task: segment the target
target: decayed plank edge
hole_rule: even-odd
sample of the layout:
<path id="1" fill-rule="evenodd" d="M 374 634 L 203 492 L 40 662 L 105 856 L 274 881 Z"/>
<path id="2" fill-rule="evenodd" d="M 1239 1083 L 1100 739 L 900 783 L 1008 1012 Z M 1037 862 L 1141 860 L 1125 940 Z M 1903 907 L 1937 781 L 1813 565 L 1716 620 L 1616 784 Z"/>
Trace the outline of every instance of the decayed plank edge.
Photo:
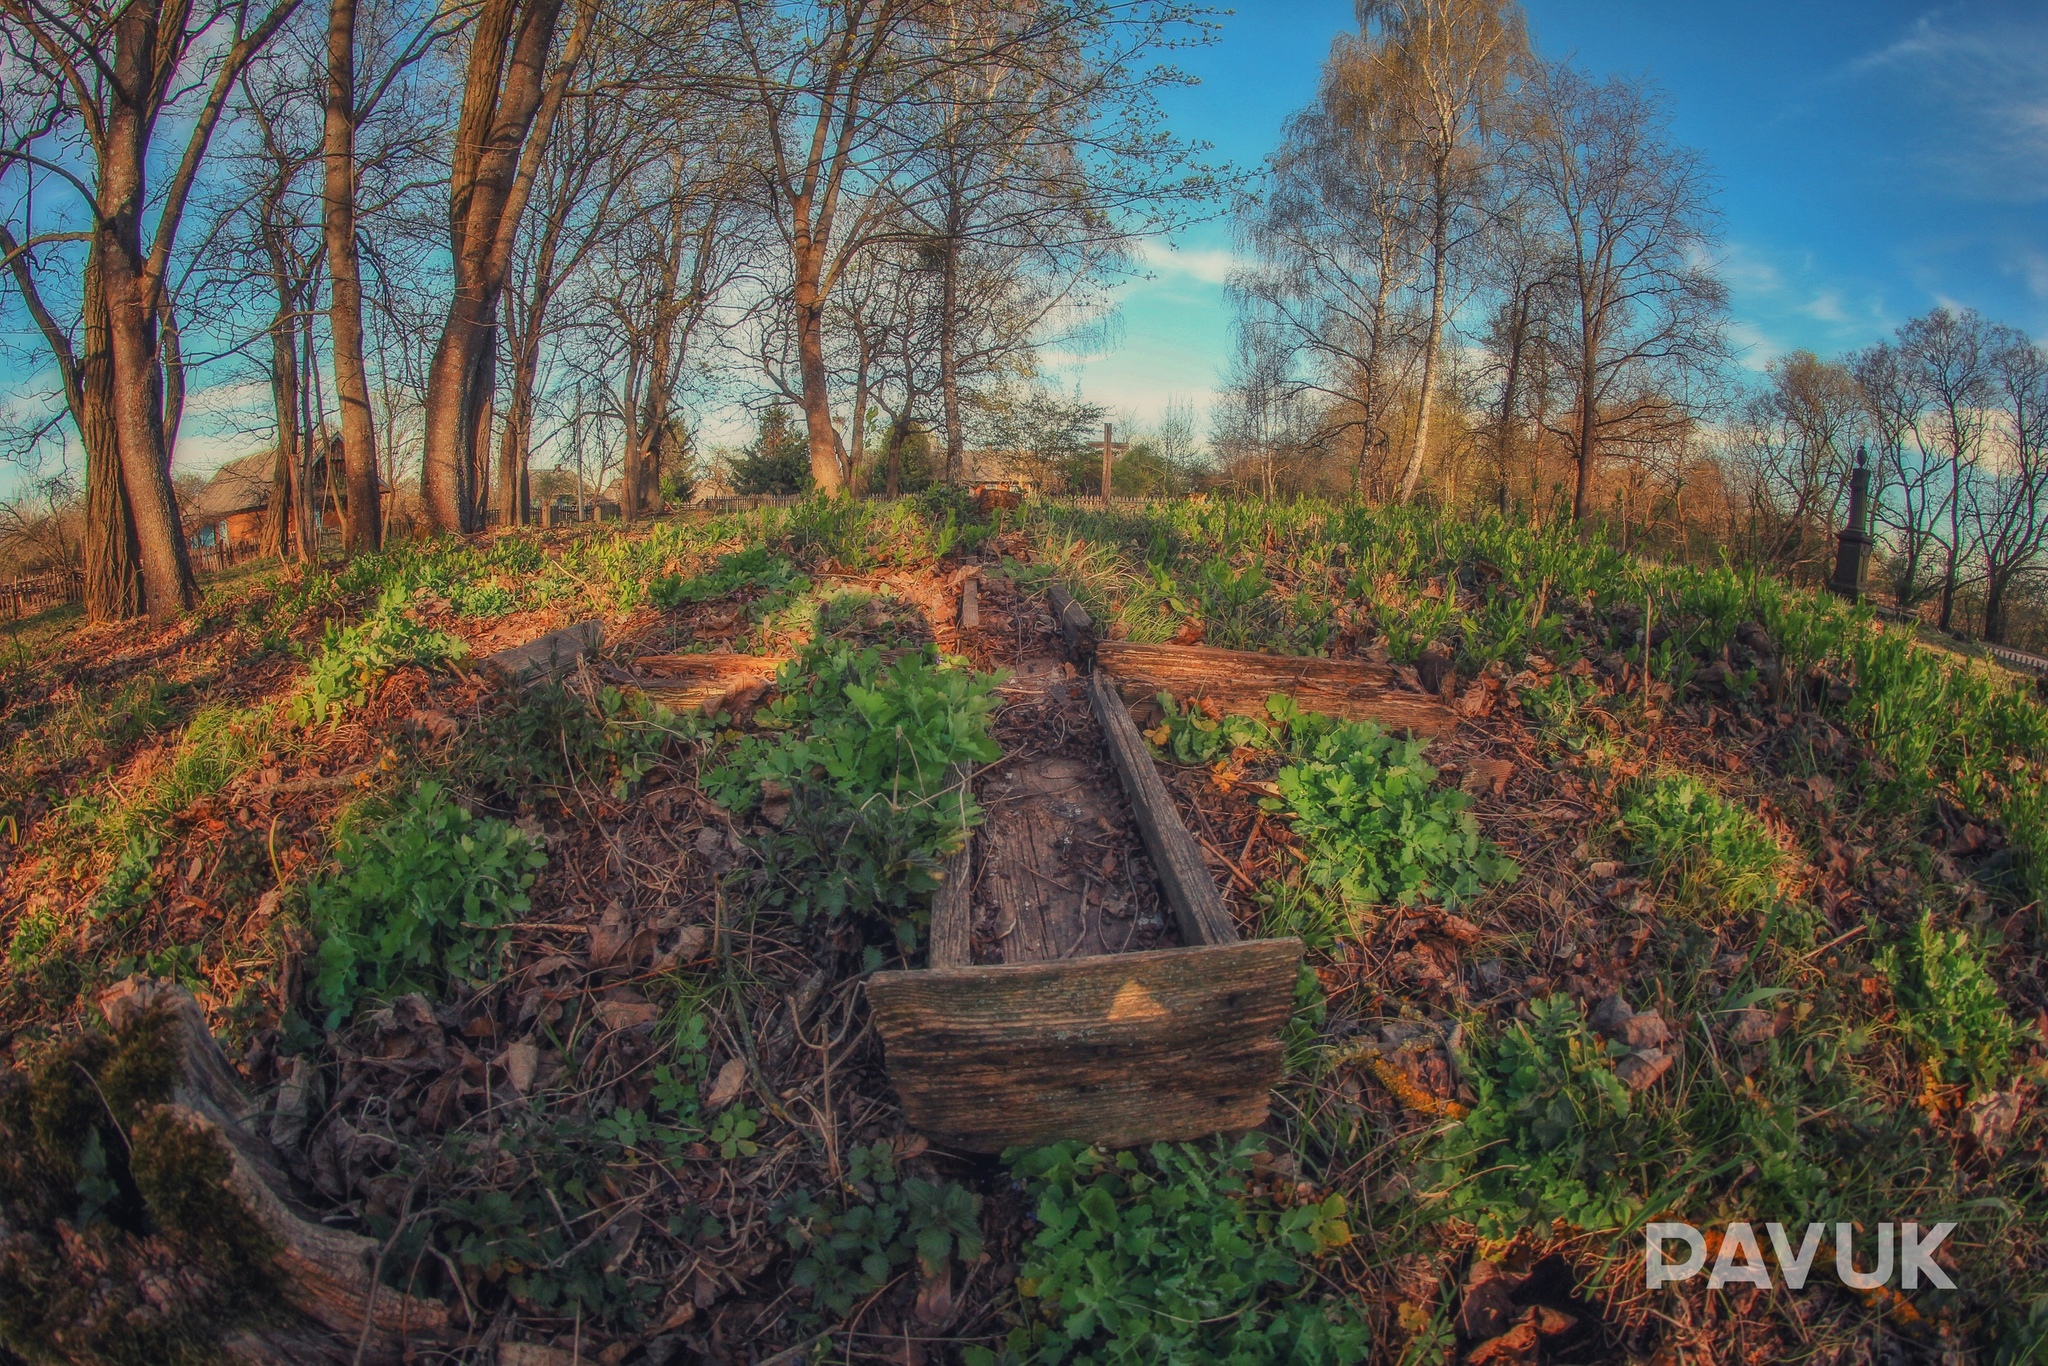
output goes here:
<path id="1" fill-rule="evenodd" d="M 651 699 L 680 712 L 714 706 L 739 688 L 772 680 L 786 659 L 780 655 L 650 655 L 635 662 L 635 675 L 626 683 Z"/>
<path id="2" fill-rule="evenodd" d="M 1459 719 L 1449 706 L 1434 697 L 1388 689 L 1374 676 L 1379 667 L 1204 647 L 1184 647 L 1103 642 L 1097 647 L 1096 668 L 1115 677 L 1121 686 L 1136 686 L 1147 692 L 1165 690 L 1182 699 L 1207 698 L 1230 713 L 1266 718 L 1265 700 L 1275 692 L 1289 694 L 1303 710 L 1322 712 L 1350 720 L 1368 720 L 1430 738 L 1450 732 Z"/>
<path id="3" fill-rule="evenodd" d="M 943 863 L 943 879 L 933 899 L 928 948 L 928 964 L 934 969 L 969 966 L 972 960 L 972 832 L 958 850 Z M 971 782 L 972 767 L 960 763 L 952 769 L 947 792 L 965 791 Z"/>
<path id="4" fill-rule="evenodd" d="M 1070 1138 L 1118 1147 L 1250 1128 L 1266 1118 L 1269 1090 L 1282 1073 L 1281 1030 L 1288 1016 L 1302 945 L 1284 938 L 1058 961 L 880 973 L 866 984 L 873 1018 L 884 1041 L 888 1068 L 911 1126 L 953 1146 L 980 1152 Z"/>
<path id="5" fill-rule="evenodd" d="M 1062 585 L 1055 583 L 1048 587 L 1047 598 L 1056 624 L 1072 658 L 1078 663 L 1092 662 L 1096 647 L 1094 627 L 1091 617 L 1071 596 Z"/>
<path id="6" fill-rule="evenodd" d="M 1090 698 L 1108 750 L 1129 797 L 1140 832 L 1177 919 L 1184 943 L 1214 945 L 1234 943 L 1238 935 L 1193 837 L 1189 834 L 1155 767 L 1153 759 L 1126 706 L 1106 675 L 1097 673 L 1090 676 Z"/>
<path id="7" fill-rule="evenodd" d="M 560 675 L 575 667 L 582 657 L 596 652 L 602 643 L 602 622 L 591 619 L 545 634 L 522 645 L 495 652 L 482 661 L 484 667 L 515 685 L 523 685 Z"/>

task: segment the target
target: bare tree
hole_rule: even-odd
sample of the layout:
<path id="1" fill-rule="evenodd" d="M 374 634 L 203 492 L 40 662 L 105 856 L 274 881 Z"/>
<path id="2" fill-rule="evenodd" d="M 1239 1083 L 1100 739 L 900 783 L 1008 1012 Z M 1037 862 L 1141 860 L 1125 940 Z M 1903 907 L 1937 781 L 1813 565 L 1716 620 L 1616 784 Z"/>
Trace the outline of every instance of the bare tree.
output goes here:
<path id="1" fill-rule="evenodd" d="M 1984 575 L 1983 635 L 1992 642 L 2007 640 L 2008 610 L 2013 588 L 2023 577 L 2039 574 L 2044 543 L 2048 541 L 2048 351 L 2013 329 L 1997 328 L 1990 333 L 1991 349 L 1987 360 L 1989 403 L 1995 410 L 1995 435 L 1980 478 L 1972 483 L 1970 509 L 1974 539 Z"/>
<path id="2" fill-rule="evenodd" d="M 553 57 L 557 22 L 564 0 L 484 0 L 469 33 L 470 45 L 450 175 L 449 242 L 454 271 L 453 290 L 427 382 L 422 480 L 428 520 L 437 532 L 469 532 L 478 525 L 491 433 L 499 301 L 509 271 L 516 235 L 558 110 L 579 60 L 597 11 L 595 0 L 580 0 L 575 24 L 558 58 Z"/>
<path id="3" fill-rule="evenodd" d="M 1427 320 L 1422 330 L 1416 419 L 1398 495 L 1404 504 L 1413 498 L 1428 446 L 1444 324 L 1459 288 L 1452 275 L 1463 249 L 1486 227 L 1496 175 L 1492 138 L 1503 115 L 1514 73 L 1528 61 L 1528 40 L 1519 7 L 1508 0 L 1358 0 L 1359 20 L 1394 117 L 1403 154 L 1417 165 L 1415 219 L 1427 265 Z"/>
<path id="4" fill-rule="evenodd" d="M 1595 465 L 1615 444 L 1681 436 L 1693 416 L 1679 396 L 1691 377 L 1715 364 L 1722 354 L 1720 327 L 1727 291 L 1708 267 L 1715 223 L 1707 172 L 1697 152 L 1669 143 L 1666 102 L 1640 84 L 1614 78 L 1598 83 L 1570 66 L 1549 66 L 1530 82 L 1527 130 L 1513 152 L 1514 169 L 1558 241 L 1558 273 L 1567 302 L 1557 343 L 1559 366 L 1572 394 L 1571 413 L 1558 431 L 1570 443 L 1576 470 L 1572 515 L 1588 536 Z"/>
<path id="5" fill-rule="evenodd" d="M 1810 571 L 1832 551 L 1834 526 L 1863 409 L 1862 396 L 1848 368 L 1796 350 L 1770 363 L 1768 388 L 1751 399 L 1743 412 L 1742 443 L 1756 476 L 1757 514 L 1765 523 L 1759 557 L 1789 572 Z"/>
<path id="6" fill-rule="evenodd" d="M 90 230 L 9 234 L 0 246 L 12 258 L 38 246 L 87 240 L 81 351 L 45 306 L 30 270 L 12 274 L 53 353 L 88 456 L 87 612 L 95 620 L 130 615 L 139 607 L 163 619 L 195 604 L 196 590 L 169 472 L 163 338 L 168 264 L 209 143 L 240 71 L 288 17 L 298 0 L 286 0 L 257 17 L 244 2 L 195 7 L 158 0 L 81 4 L 62 15 L 25 0 L 0 0 L 14 71 L 27 77 L 29 89 L 9 92 L 20 107 L 41 106 L 10 145 L 0 149 L 0 170 L 55 176 L 79 193 Z M 167 182 L 153 193 L 147 182 L 153 139 L 168 113 L 187 127 L 183 150 Z M 63 134 L 83 132 L 91 164 L 67 166 Z M 140 567 L 141 601 L 133 593 L 130 564 Z"/>

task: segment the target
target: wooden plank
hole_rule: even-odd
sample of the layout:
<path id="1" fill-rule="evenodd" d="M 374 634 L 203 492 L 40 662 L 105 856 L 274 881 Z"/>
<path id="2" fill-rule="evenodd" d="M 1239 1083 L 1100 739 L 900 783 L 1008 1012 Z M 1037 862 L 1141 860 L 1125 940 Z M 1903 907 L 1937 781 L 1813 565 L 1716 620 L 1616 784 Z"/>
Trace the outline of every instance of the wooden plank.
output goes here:
<path id="1" fill-rule="evenodd" d="M 1267 717 L 1266 700 L 1274 693 L 1287 693 L 1301 709 L 1353 720 L 1372 720 L 1392 730 L 1432 737 L 1451 731 L 1458 719 L 1452 709 L 1434 696 L 1391 689 L 1392 670 L 1383 665 L 1194 646 L 1143 644 L 1125 641 L 1101 641 L 1094 650 L 1098 669 L 1114 675 L 1120 693 L 1134 701 L 1166 690 L 1179 700 L 1208 699 L 1230 714 Z"/>
<path id="2" fill-rule="evenodd" d="M 1113 890 L 1124 874 L 1107 877 L 1097 863 L 1106 833 L 1123 828 L 1113 783 L 1100 764 L 1062 755 L 1043 755 L 1015 760 L 990 777 L 985 793 L 1001 816 L 981 831 L 982 860 L 976 895 L 995 941 L 983 958 L 1004 963 L 1043 961 L 1119 952 L 1131 946 L 1138 933 L 1128 897 L 1115 897 Z"/>
<path id="3" fill-rule="evenodd" d="M 1183 943 L 1193 945 L 1229 944 L 1237 939 L 1234 925 L 1224 906 L 1197 845 L 1183 823 L 1155 767 L 1152 757 L 1126 706 L 1105 674 L 1097 671 L 1090 679 L 1091 702 L 1108 751 L 1123 781 L 1140 832 L 1180 926 Z"/>
<path id="4" fill-rule="evenodd" d="M 931 968 L 964 967 L 972 963 L 972 942 L 973 838 L 971 834 L 959 850 L 943 862 L 941 885 L 934 895 L 929 932 L 927 961 Z M 971 782 L 972 770 L 968 765 L 956 765 L 952 771 L 949 791 L 965 792 Z"/>
<path id="5" fill-rule="evenodd" d="M 635 661 L 634 674 L 628 684 L 673 710 L 718 709 L 731 695 L 770 682 L 787 658 L 780 656 L 726 654 L 686 654 L 647 656 Z"/>
<path id="6" fill-rule="evenodd" d="M 963 580 L 958 617 L 958 626 L 963 629 L 977 628 L 979 624 L 978 595 L 978 576 L 971 575 Z"/>
<path id="7" fill-rule="evenodd" d="M 1248 1129 L 1265 1120 L 1270 1089 L 1282 1071 L 1281 1030 L 1289 1016 L 1302 947 L 1298 940 L 1284 939 L 1150 951 L 1053 962 L 879 973 L 866 984 L 872 1013 L 908 1125 L 948 1145 L 981 1153 L 1072 1138 L 1117 1147 Z"/>
<path id="8" fill-rule="evenodd" d="M 1083 664 L 1093 660 L 1096 648 L 1094 625 L 1088 613 L 1076 602 L 1062 585 L 1054 583 L 1047 590 L 1048 602 L 1056 625 L 1072 659 Z"/>
<path id="9" fill-rule="evenodd" d="M 496 652 L 483 660 L 484 667 L 511 684 L 523 686 L 549 678 L 558 677 L 573 669 L 585 655 L 595 654 L 602 642 L 602 623 L 596 620 L 588 620 L 541 636 L 525 644 Z"/>

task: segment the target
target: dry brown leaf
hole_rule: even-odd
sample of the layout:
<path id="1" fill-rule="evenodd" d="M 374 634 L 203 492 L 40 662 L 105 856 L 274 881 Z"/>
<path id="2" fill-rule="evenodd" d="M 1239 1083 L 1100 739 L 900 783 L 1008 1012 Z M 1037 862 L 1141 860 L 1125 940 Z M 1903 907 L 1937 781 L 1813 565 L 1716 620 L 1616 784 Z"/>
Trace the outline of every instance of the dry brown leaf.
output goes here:
<path id="1" fill-rule="evenodd" d="M 713 1111 L 723 1108 L 739 1095 L 744 1085 L 747 1071 L 744 1059 L 735 1056 L 722 1066 L 715 1078 L 710 1092 L 705 1101 L 706 1108 Z"/>

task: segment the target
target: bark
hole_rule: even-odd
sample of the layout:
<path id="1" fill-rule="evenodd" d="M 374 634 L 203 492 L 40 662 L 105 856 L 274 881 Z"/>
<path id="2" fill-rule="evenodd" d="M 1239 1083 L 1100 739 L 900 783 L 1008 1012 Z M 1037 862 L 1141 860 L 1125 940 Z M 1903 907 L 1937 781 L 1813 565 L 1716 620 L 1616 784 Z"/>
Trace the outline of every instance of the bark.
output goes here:
<path id="1" fill-rule="evenodd" d="M 836 495 L 843 487 L 831 407 L 823 338 L 825 299 L 819 285 L 823 262 L 823 249 L 803 244 L 796 253 L 797 276 L 793 293 L 802 400 L 813 483 L 819 492 Z"/>
<path id="2" fill-rule="evenodd" d="M 1962 493 L 1959 456 L 1953 454 L 1950 461 L 1949 534 L 1945 547 L 1944 574 L 1939 603 L 1938 629 L 1950 632 L 1957 585 L 1960 544 L 1960 524 Z"/>
<path id="3" fill-rule="evenodd" d="M 1424 461 L 1432 414 L 1434 383 L 1445 313 L 1444 273 L 1447 265 L 1448 227 L 1441 205 L 1443 192 L 1439 190 L 1439 205 L 1432 246 L 1431 316 L 1424 344 L 1416 431 L 1400 490 L 1400 502 L 1406 504 L 1412 501 Z"/>
<path id="4" fill-rule="evenodd" d="M 944 482 L 951 485 L 959 483 L 964 443 L 957 374 L 959 235 L 959 209 L 957 193 L 948 213 L 948 232 L 942 268 L 942 292 L 939 337 L 939 373 L 946 443 Z"/>
<path id="5" fill-rule="evenodd" d="M 283 559 L 290 553 L 293 503 L 299 460 L 299 380 L 291 306 L 280 280 L 280 307 L 272 327 L 271 383 L 276 426 L 276 436 L 271 487 L 260 547 L 262 552 Z"/>
<path id="6" fill-rule="evenodd" d="M 1576 475 L 1573 503 L 1573 517 L 1578 526 L 1581 541 L 1591 536 L 1589 516 L 1591 506 L 1593 465 L 1597 436 L 1597 390 L 1600 335 L 1589 319 L 1584 334 L 1576 399 L 1577 417 L 1574 445 Z"/>
<path id="7" fill-rule="evenodd" d="M 197 592 L 176 507 L 164 443 L 162 374 L 152 284 L 146 272 L 141 216 L 146 199 L 144 172 L 152 117 L 140 105 L 157 81 L 158 14 L 152 6 L 132 6 L 115 24 L 115 88 L 130 98 L 114 97 L 106 123 L 99 190 L 100 225 L 96 233 L 112 357 L 113 431 L 139 554 L 145 609 L 154 619 L 167 620 L 197 604 Z"/>
<path id="8" fill-rule="evenodd" d="M 664 243 L 665 249 L 652 312 L 653 330 L 649 348 L 649 368 L 643 393 L 639 437 L 640 457 L 622 488 L 622 517 L 630 521 L 645 512 L 657 489 L 669 432 L 669 411 L 680 260 L 685 243 L 685 212 L 687 206 L 683 192 L 683 166 L 680 154 L 674 160 L 669 223 Z"/>
<path id="9" fill-rule="evenodd" d="M 373 552 L 381 546 L 382 530 L 375 429 L 364 358 L 360 271 L 355 232 L 355 0 L 331 0 L 327 40 L 328 78 L 323 135 L 323 237 L 330 270 L 330 334 L 347 481 L 347 550 L 351 553 Z"/>
<path id="10" fill-rule="evenodd" d="M 595 15 L 595 5 L 587 0 L 551 79 L 546 71 L 562 0 L 486 0 L 474 26 L 450 182 L 450 242 L 456 283 L 429 371 L 424 419 L 423 488 L 429 524 L 439 532 L 469 532 L 477 527 L 484 456 L 488 456 L 490 385 L 494 383 L 497 305 L 508 273 L 518 223 L 538 171 L 541 153 Z"/>

